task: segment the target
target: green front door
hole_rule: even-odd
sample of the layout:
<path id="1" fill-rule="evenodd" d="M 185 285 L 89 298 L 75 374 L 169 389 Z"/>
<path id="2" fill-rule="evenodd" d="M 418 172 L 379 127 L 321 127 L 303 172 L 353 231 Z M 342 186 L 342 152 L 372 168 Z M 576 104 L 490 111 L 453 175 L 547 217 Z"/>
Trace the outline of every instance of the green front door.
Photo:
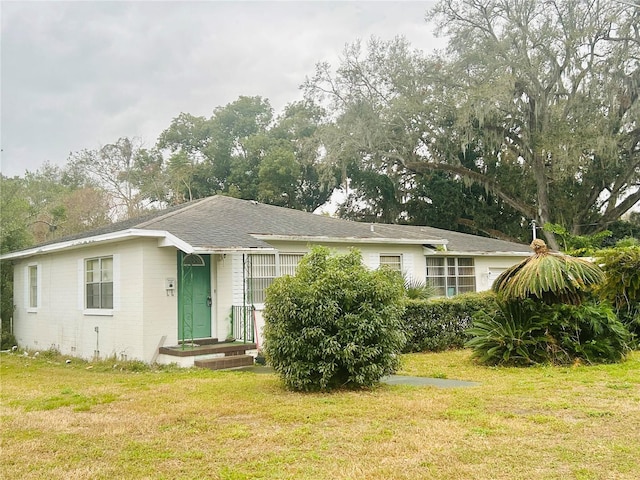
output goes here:
<path id="1" fill-rule="evenodd" d="M 178 257 L 179 267 L 178 296 L 178 312 L 179 323 L 178 339 L 183 340 L 188 340 L 211 337 L 211 271 L 209 255 L 186 255 L 180 251 Z"/>

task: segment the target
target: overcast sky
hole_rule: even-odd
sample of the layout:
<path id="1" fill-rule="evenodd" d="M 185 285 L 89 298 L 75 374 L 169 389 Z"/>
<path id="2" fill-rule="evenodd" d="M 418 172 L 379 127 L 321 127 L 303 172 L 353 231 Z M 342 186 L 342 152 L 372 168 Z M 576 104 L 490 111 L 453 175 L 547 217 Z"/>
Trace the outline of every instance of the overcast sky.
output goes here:
<path id="1" fill-rule="evenodd" d="M 278 114 L 287 103 L 301 99 L 299 85 L 314 72 L 315 64 L 324 60 L 336 65 L 344 46 L 359 39 L 366 40 L 373 35 L 384 40 L 403 34 L 416 48 L 426 51 L 444 46 L 442 39 L 434 39 L 424 19 L 433 1 L 360 2 L 335 1 L 245 2 L 234 1 L 168 2 L 57 2 L 1 2 L 1 172 L 9 177 L 39 168 L 46 161 L 63 166 L 71 152 L 98 148 L 123 136 L 143 138 L 146 146 L 152 146 L 161 132 L 181 111 L 209 117 L 215 107 L 226 105 L 242 95 L 267 97 Z"/>

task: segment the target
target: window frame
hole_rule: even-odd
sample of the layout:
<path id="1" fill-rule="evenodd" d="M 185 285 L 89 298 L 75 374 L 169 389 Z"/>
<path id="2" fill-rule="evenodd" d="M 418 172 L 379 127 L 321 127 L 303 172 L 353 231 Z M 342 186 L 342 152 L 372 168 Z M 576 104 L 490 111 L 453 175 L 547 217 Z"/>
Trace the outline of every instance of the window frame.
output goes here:
<path id="1" fill-rule="evenodd" d="M 379 262 L 379 268 L 388 268 L 394 271 L 401 273 L 403 272 L 403 255 L 400 253 L 397 254 L 381 253 L 378 258 Z M 394 262 L 383 261 L 383 258 L 389 259 L 392 258 L 397 258 L 397 264 Z"/>
<path id="2" fill-rule="evenodd" d="M 446 297 L 449 298 L 464 293 L 477 292 L 477 283 L 474 257 L 432 256 L 425 256 L 425 278 L 426 284 L 431 286 L 437 292 L 436 296 Z M 464 273 L 463 269 L 471 269 L 472 274 Z M 463 279 L 472 279 L 471 284 L 466 284 Z M 438 271 L 430 275 L 430 268 Z"/>
<path id="3" fill-rule="evenodd" d="M 41 266 L 37 263 L 29 263 L 25 269 L 25 305 L 28 313 L 37 313 L 41 305 Z M 32 272 L 35 272 L 35 276 L 32 276 Z M 31 282 L 35 279 L 35 283 Z"/>
<path id="4" fill-rule="evenodd" d="M 305 253 L 297 252 L 276 252 L 274 253 L 269 253 L 249 254 L 249 263 L 247 279 L 247 292 L 248 300 L 251 304 L 263 305 L 266 298 L 266 290 L 273 282 L 277 278 L 286 275 L 293 275 L 297 271 L 297 267 Z M 254 266 L 254 260 L 258 258 L 263 258 L 266 257 L 273 257 L 273 263 Z M 266 275 L 255 276 L 254 268 L 273 269 Z M 283 262 L 283 258 L 292 258 L 299 257 L 295 263 L 295 265 L 290 262 Z M 256 284 L 260 286 L 257 289 Z"/>
<path id="5" fill-rule="evenodd" d="M 114 309 L 115 293 L 115 280 L 114 276 L 115 268 L 115 260 L 113 255 L 106 255 L 102 256 L 97 256 L 83 259 L 83 294 L 84 310 L 86 314 L 103 315 L 111 315 Z M 89 285 L 98 286 L 97 293 L 92 293 L 91 298 L 98 297 L 98 306 L 90 305 L 89 298 Z M 103 263 L 106 259 L 111 261 L 110 270 L 103 268 Z M 89 270 L 89 262 L 94 262 L 98 261 L 98 268 Z M 110 279 L 104 280 L 104 274 L 110 272 Z M 88 281 L 89 273 L 92 275 L 92 281 Z M 96 282 L 93 277 L 97 274 L 99 278 Z M 105 297 L 110 298 L 110 302 L 104 300 Z"/>

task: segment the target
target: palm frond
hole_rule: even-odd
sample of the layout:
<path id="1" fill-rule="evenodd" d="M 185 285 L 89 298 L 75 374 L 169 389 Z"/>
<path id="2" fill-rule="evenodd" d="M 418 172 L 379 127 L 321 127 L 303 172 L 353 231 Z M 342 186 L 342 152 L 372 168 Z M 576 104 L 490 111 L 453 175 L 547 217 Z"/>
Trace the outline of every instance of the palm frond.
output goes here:
<path id="1" fill-rule="evenodd" d="M 407 297 L 411 299 L 418 299 L 425 300 L 434 296 L 435 296 L 435 290 L 432 286 L 428 284 L 423 280 L 410 277 L 404 276 L 404 289 Z"/>
<path id="2" fill-rule="evenodd" d="M 537 298 L 549 304 L 558 303 L 579 304 L 586 290 L 599 283 L 603 280 L 603 272 L 598 266 L 584 259 L 549 252 L 544 243 L 540 239 L 531 244 L 535 254 L 506 270 L 494 282 L 493 290 L 508 300 L 515 300 L 529 298 Z"/>

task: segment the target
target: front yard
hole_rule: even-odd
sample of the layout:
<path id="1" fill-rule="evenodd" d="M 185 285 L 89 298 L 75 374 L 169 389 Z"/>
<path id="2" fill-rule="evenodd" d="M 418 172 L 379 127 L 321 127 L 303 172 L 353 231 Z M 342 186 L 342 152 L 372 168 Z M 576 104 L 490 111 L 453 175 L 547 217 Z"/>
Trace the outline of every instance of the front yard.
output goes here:
<path id="1" fill-rule="evenodd" d="M 204 370 L 149 370 L 135 364 L 124 367 L 109 361 L 93 364 L 42 354 L 37 359 L 3 353 L 0 357 L 2 447 L 0 453 L 0 478 L 107 479 L 119 478 L 214 479 L 568 479 L 636 479 L 640 468 L 640 352 L 634 352 L 623 364 L 589 367 L 490 368 L 474 365 L 467 350 L 441 353 L 406 355 L 401 374 L 477 381 L 479 387 L 447 388 L 382 385 L 372 390 L 326 394 L 302 394 L 285 391 L 275 375 L 237 371 L 215 372 Z"/>

